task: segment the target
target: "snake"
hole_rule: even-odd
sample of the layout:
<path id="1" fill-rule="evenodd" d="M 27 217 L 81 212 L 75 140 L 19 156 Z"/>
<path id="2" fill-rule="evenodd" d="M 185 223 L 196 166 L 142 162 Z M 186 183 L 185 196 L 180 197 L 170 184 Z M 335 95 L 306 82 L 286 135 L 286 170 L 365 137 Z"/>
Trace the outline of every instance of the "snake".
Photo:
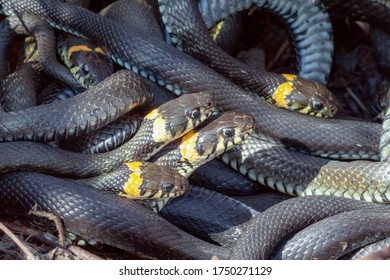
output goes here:
<path id="1" fill-rule="evenodd" d="M 78 182 L 94 188 L 115 193 L 126 198 L 139 200 L 169 198 L 175 197 L 184 194 L 187 190 L 189 186 L 188 182 L 185 177 L 180 175 L 174 169 L 158 165 L 148 162 L 135 162 L 127 162 L 118 168 L 108 173 L 103 174 L 99 176 L 86 179 L 80 179 Z"/>
<path id="2" fill-rule="evenodd" d="M 339 197 L 321 196 L 308 196 L 306 197 L 300 197 L 286 200 L 271 207 L 261 213 L 256 214 L 249 222 L 244 233 L 238 239 L 231 251 L 229 257 L 231 259 L 269 259 L 279 243 L 283 238 L 295 233 L 311 224 L 326 218 L 345 212 L 357 210 L 370 212 L 371 210 L 380 211 L 387 214 L 383 220 L 388 221 L 388 207 L 384 205 L 347 199 Z M 385 226 L 389 227 L 387 221 Z"/>
<path id="3" fill-rule="evenodd" d="M 1 20 L 0 23 L 0 28 L 2 41 L 0 45 L 0 50 L 1 60 L 2 62 L 0 68 L 0 79 L 1 81 L 10 73 L 11 69 L 10 62 L 8 58 L 10 57 L 10 50 L 11 50 L 10 46 L 11 46 L 15 35 L 13 30 L 7 20 Z"/>
<path id="4" fill-rule="evenodd" d="M 225 247 L 232 247 L 235 243 L 237 239 L 245 230 L 245 226 L 253 217 L 257 212 L 252 208 L 231 197 L 227 196 L 215 191 L 210 190 L 206 188 L 191 184 L 188 191 L 181 195 L 169 200 L 159 212 L 160 215 L 173 224 L 189 233 L 209 242 Z"/>
<path id="5" fill-rule="evenodd" d="M 389 209 L 375 210 L 354 210 L 338 214 L 322 220 L 300 231 L 290 239 L 283 245 L 283 249 L 280 255 L 275 256 L 275 258 L 288 259 L 324 259 L 328 260 L 335 259 L 339 259 L 351 252 L 379 240 L 384 240 L 390 236 Z M 331 236 L 322 232 L 326 228 L 328 232 L 332 232 Z M 344 227 L 339 227 L 341 223 Z"/>

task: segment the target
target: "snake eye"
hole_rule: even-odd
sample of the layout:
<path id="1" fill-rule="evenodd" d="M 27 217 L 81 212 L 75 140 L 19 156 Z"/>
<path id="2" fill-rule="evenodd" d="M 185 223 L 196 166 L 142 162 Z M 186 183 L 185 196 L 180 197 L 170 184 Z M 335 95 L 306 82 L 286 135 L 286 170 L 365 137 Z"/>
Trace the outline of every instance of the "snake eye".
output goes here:
<path id="1" fill-rule="evenodd" d="M 189 117 L 192 119 L 198 119 L 200 116 L 200 110 L 197 108 L 192 110 L 189 112 Z"/>
<path id="2" fill-rule="evenodd" d="M 86 64 L 84 64 L 80 69 L 83 74 L 85 75 L 89 73 L 89 69 L 90 70 L 88 65 Z"/>
<path id="3" fill-rule="evenodd" d="M 324 105 L 323 104 L 319 102 L 314 100 L 313 102 L 312 100 L 312 105 L 313 109 L 317 110 L 318 111 L 323 109 L 324 107 Z"/>
<path id="4" fill-rule="evenodd" d="M 234 129 L 230 128 L 224 128 L 222 131 L 222 135 L 227 138 L 231 137 L 235 135 L 235 133 Z"/>
<path id="5" fill-rule="evenodd" d="M 174 187 L 172 184 L 168 183 L 164 183 L 161 188 L 164 194 L 165 193 L 170 193 Z"/>

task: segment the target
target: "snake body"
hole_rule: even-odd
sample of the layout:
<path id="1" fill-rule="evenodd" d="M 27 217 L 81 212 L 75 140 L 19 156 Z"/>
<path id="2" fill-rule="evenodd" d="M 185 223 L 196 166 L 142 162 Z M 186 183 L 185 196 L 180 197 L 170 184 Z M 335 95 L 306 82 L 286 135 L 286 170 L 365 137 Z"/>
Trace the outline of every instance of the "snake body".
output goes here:
<path id="1" fill-rule="evenodd" d="M 390 237 L 390 224 L 389 220 L 390 214 L 390 209 L 383 209 L 381 210 L 356 210 L 338 214 L 320 221 L 306 228 L 298 233 L 287 242 L 284 246 L 280 257 L 283 259 L 324 259 L 328 260 L 341 258 L 351 252 L 359 248 L 363 247 L 376 241 Z M 341 223 L 344 227 L 339 227 Z M 325 234 L 324 229 L 327 230 Z"/>
<path id="2" fill-rule="evenodd" d="M 118 72 L 99 85 L 98 87 L 84 94 L 76 96 L 72 99 L 64 100 L 61 104 L 55 103 L 25 109 L 22 114 L 14 112 L 10 112 L 2 114 L 0 122 L 0 141 L 32 140 L 44 142 L 69 138 L 88 133 L 90 131 L 103 126 L 123 115 L 138 106 L 150 100 L 151 96 L 144 85 L 140 83 L 140 78 L 131 74 L 123 72 Z"/>
<path id="3" fill-rule="evenodd" d="M 232 247 L 245 228 L 245 223 L 249 221 L 257 212 L 234 199 L 221 194 L 195 185 L 191 185 L 188 191 L 183 195 L 170 200 L 159 212 L 165 219 L 186 231 L 207 241 L 215 243 L 225 247 Z"/>
<path id="4" fill-rule="evenodd" d="M 281 240 L 288 235 L 293 234 L 315 222 L 342 212 L 357 210 L 370 210 L 374 209 L 388 211 L 387 205 L 380 205 L 336 197 L 320 196 L 313 197 L 305 197 L 290 199 L 280 203 L 255 216 L 248 225 L 245 232 L 241 235 L 231 252 L 230 259 L 269 259 L 273 251 Z M 276 227 L 279 231 L 273 231 Z"/>
<path id="5" fill-rule="evenodd" d="M 10 72 L 10 60 L 9 62 L 10 51 L 13 39 L 15 35 L 8 21 L 6 20 L 1 20 L 0 23 L 0 32 L 2 41 L 0 45 L 0 53 L 2 64 L 1 62 L 0 69 L 0 80 L 2 81 Z M 1 113 L 1 108 L 0 111 Z"/>

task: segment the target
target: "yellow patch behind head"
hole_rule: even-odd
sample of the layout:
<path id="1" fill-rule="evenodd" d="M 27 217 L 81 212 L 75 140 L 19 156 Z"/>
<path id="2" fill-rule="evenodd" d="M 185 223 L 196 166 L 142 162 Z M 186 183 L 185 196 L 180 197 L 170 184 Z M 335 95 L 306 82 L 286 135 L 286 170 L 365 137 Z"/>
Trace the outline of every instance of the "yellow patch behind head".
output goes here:
<path id="1" fill-rule="evenodd" d="M 77 45 L 70 47 L 68 51 L 68 59 L 69 61 L 71 56 L 74 52 L 83 51 L 91 51 L 93 50 L 89 47 L 85 45 Z"/>
<path id="2" fill-rule="evenodd" d="M 141 189 L 140 188 L 143 182 L 143 180 L 140 176 L 141 167 L 143 163 L 141 162 L 131 162 L 129 163 L 125 163 L 129 169 L 132 173 L 130 174 L 129 178 L 125 183 L 123 187 L 123 188 L 124 193 L 119 195 L 132 199 L 143 199 L 140 196 Z"/>
<path id="3" fill-rule="evenodd" d="M 166 129 L 166 122 L 161 116 L 161 114 L 157 108 L 148 113 L 145 117 L 145 119 L 148 119 L 153 122 L 153 134 L 152 136 L 155 142 L 162 142 L 166 143 L 172 140 L 172 136 Z"/>
<path id="4" fill-rule="evenodd" d="M 279 107 L 285 108 L 287 109 L 289 108 L 285 98 L 293 91 L 292 83 L 290 82 L 285 82 L 277 87 L 273 93 L 272 96 L 274 103 Z"/>
<path id="5" fill-rule="evenodd" d="M 140 167 L 144 164 L 141 162 L 130 162 L 126 163 L 123 163 L 128 166 L 129 170 L 133 172 L 139 172 L 141 171 Z"/>
<path id="6" fill-rule="evenodd" d="M 289 107 L 286 101 L 286 97 L 292 93 L 293 89 L 292 84 L 294 80 L 295 80 L 297 76 L 292 74 L 282 74 L 282 75 L 287 81 L 279 85 L 275 90 L 272 95 L 273 100 L 275 105 L 276 105 L 283 108 L 289 109 Z"/>
<path id="7" fill-rule="evenodd" d="M 180 145 L 180 152 L 183 158 L 185 158 L 191 162 L 198 162 L 201 158 L 196 149 L 197 141 L 198 137 L 198 133 L 196 133 L 192 131 L 189 132 L 183 136 Z"/>

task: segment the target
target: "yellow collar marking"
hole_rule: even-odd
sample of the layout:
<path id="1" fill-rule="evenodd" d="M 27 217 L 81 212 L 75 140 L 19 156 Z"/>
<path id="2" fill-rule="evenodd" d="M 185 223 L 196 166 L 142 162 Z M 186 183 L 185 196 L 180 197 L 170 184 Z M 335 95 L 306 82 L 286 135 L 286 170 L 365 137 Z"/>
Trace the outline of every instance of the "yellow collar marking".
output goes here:
<path id="1" fill-rule="evenodd" d="M 200 161 L 201 160 L 201 156 L 200 156 L 195 148 L 198 137 L 198 133 L 196 133 L 192 131 L 189 132 L 183 136 L 180 145 L 180 152 L 182 156 L 182 157 L 188 159 L 191 163 Z"/>
<path id="2" fill-rule="evenodd" d="M 143 182 L 143 180 L 140 176 L 140 171 L 141 171 L 140 167 L 142 166 L 142 162 L 132 162 L 128 163 L 125 163 L 129 169 L 132 173 L 130 174 L 129 178 L 125 183 L 123 187 L 123 189 L 124 193 L 120 195 L 132 199 L 143 199 L 140 196 L 141 189 L 140 188 Z"/>
<path id="3" fill-rule="evenodd" d="M 150 119 L 153 123 L 153 133 L 152 138 L 157 142 L 162 142 L 166 143 L 169 141 L 173 140 L 171 135 L 166 129 L 166 121 L 162 118 L 158 108 L 157 108 L 148 113 L 145 117 L 145 119 Z"/>
<path id="4" fill-rule="evenodd" d="M 129 170 L 133 172 L 139 172 L 141 171 L 140 167 L 144 164 L 141 162 L 126 162 L 128 163 L 123 163 L 128 166 Z"/>
<path id="5" fill-rule="evenodd" d="M 289 107 L 287 103 L 285 98 L 293 92 L 292 82 L 296 77 L 296 75 L 288 74 L 282 74 L 285 79 L 286 77 L 287 81 L 278 86 L 275 90 L 272 95 L 274 103 L 275 104 L 280 107 L 288 109 Z"/>
<path id="6" fill-rule="evenodd" d="M 77 45 L 70 47 L 68 51 L 68 59 L 69 61 L 71 56 L 74 52 L 83 51 L 91 51 L 93 50 L 89 47 L 85 45 Z"/>

